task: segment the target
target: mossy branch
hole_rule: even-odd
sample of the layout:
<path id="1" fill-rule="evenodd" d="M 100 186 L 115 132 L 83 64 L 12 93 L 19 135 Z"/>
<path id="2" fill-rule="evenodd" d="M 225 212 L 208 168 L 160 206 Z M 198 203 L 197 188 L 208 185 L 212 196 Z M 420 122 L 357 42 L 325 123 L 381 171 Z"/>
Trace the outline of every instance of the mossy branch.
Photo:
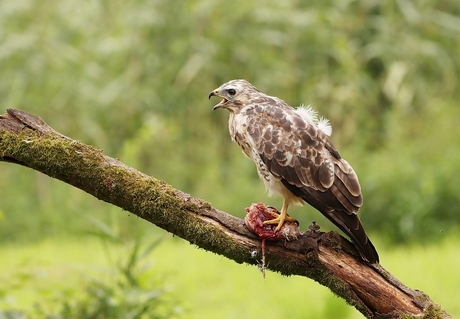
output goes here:
<path id="1" fill-rule="evenodd" d="M 37 116 L 16 109 L 8 109 L 6 114 L 0 116 L 0 160 L 26 166 L 81 189 L 97 198 L 122 208 L 204 249 L 224 256 L 237 262 L 257 265 L 260 258 L 261 241 L 252 233 L 247 230 L 242 220 L 212 207 L 209 203 L 173 188 L 165 182 L 146 175 L 109 156 L 104 155 L 102 151 L 67 137 L 55 131 Z M 327 287 L 337 295 L 343 298 L 368 318 L 451 318 L 425 294 L 405 286 L 379 265 L 370 265 L 362 262 L 353 245 L 336 233 L 306 232 L 293 242 L 267 242 L 265 256 L 268 269 L 287 275 L 296 275 L 308 277 Z"/>

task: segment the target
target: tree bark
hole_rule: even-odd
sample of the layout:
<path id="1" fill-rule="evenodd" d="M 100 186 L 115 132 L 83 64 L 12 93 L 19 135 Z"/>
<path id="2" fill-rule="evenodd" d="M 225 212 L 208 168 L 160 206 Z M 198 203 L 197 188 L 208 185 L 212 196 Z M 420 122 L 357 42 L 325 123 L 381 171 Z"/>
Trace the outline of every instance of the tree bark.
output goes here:
<path id="1" fill-rule="evenodd" d="M 246 228 L 244 221 L 212 207 L 209 203 L 173 188 L 165 182 L 146 175 L 105 154 L 100 150 L 71 139 L 55 131 L 40 118 L 20 110 L 8 109 L 6 114 L 0 116 L 0 160 L 26 166 L 81 189 L 97 198 L 122 208 L 202 248 L 224 256 L 237 262 L 257 265 L 261 255 L 261 240 Z M 363 262 L 352 244 L 335 232 L 322 232 L 308 231 L 300 235 L 296 241 L 267 241 L 265 252 L 266 268 L 287 275 L 296 275 L 308 277 L 327 287 L 357 309 L 367 318 L 452 318 L 422 292 L 406 287 L 379 264 L 371 265 Z"/>

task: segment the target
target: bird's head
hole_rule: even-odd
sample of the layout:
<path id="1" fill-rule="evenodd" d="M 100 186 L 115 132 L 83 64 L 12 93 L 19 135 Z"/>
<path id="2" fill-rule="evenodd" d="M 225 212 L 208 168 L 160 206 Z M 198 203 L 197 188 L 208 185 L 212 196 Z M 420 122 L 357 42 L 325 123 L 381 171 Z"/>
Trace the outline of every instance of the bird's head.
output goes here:
<path id="1" fill-rule="evenodd" d="M 208 97 L 209 99 L 214 96 L 218 96 L 224 99 L 219 103 L 213 107 L 213 110 L 220 108 L 228 109 L 231 112 L 237 112 L 243 108 L 250 101 L 258 94 L 260 94 L 260 91 L 248 82 L 242 79 L 238 79 L 236 80 L 232 80 L 223 84 L 218 88 L 210 92 Z"/>

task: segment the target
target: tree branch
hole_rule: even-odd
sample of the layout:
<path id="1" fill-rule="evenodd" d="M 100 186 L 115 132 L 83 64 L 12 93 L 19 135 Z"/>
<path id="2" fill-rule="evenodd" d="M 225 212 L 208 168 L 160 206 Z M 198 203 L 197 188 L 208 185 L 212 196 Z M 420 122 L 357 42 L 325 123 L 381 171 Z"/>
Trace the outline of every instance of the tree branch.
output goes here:
<path id="1" fill-rule="evenodd" d="M 257 265 L 260 258 L 261 240 L 247 229 L 242 220 L 212 207 L 209 203 L 173 188 L 165 182 L 146 175 L 124 164 L 116 159 L 104 155 L 102 151 L 69 138 L 55 131 L 37 116 L 16 109 L 8 109 L 6 114 L 0 116 L 0 160 L 26 166 L 81 189 L 97 198 L 122 208 L 202 248 L 224 256 L 237 262 Z M 289 242 L 267 242 L 265 254 L 268 269 L 287 275 L 296 275 L 308 277 L 327 287 L 337 295 L 343 298 L 368 318 L 451 318 L 439 306 L 432 302 L 428 296 L 422 292 L 408 288 L 379 265 L 370 265 L 363 262 L 351 243 L 335 232 L 322 233 L 309 231 L 300 235 L 297 240 Z"/>

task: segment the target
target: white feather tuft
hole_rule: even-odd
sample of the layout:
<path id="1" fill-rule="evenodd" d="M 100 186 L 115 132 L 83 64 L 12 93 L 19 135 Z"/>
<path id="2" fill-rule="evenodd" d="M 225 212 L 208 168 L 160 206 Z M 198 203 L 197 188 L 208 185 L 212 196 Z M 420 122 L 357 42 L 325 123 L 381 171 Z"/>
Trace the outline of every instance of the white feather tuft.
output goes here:
<path id="1" fill-rule="evenodd" d="M 324 133 L 329 136 L 331 136 L 332 132 L 332 128 L 329 122 L 329 120 L 323 117 L 318 118 L 318 114 L 309 104 L 308 106 L 300 105 L 299 107 L 294 110 L 305 120 L 311 124 L 315 125 L 316 127 Z"/>
<path id="2" fill-rule="evenodd" d="M 318 120 L 317 125 L 318 129 L 319 129 L 324 132 L 327 136 L 331 136 L 332 132 L 332 128 L 329 122 L 329 120 L 323 117 L 322 117 Z"/>
<path id="3" fill-rule="evenodd" d="M 316 122 L 317 116 L 317 112 L 312 109 L 310 105 L 306 106 L 304 106 L 303 104 L 294 110 L 303 118 L 303 119 L 309 122 L 314 124 Z"/>

